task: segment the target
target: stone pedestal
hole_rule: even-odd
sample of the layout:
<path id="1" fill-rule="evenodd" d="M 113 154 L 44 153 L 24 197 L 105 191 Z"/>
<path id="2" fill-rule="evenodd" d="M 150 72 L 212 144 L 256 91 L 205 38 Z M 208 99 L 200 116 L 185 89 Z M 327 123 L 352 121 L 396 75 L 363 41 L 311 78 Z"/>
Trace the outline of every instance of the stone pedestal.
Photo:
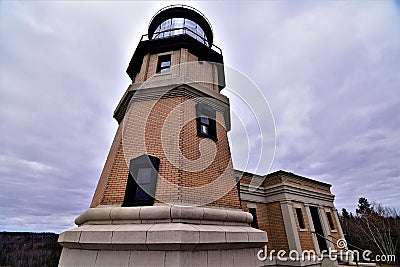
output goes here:
<path id="1" fill-rule="evenodd" d="M 257 253 L 267 241 L 266 232 L 252 228 L 248 225 L 252 220 L 252 215 L 243 211 L 200 207 L 164 206 L 150 206 L 148 207 L 99 207 L 89 209 L 74 221 L 79 226 L 62 233 L 58 241 L 63 247 L 60 259 L 59 266 L 258 266 L 264 264 L 257 259 Z"/>

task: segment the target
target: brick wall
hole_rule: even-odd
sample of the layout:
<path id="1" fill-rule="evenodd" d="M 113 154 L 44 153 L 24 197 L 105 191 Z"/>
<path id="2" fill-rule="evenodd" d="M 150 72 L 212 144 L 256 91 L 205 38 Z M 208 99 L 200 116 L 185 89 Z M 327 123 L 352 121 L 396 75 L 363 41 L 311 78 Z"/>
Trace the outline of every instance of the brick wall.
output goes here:
<path id="1" fill-rule="evenodd" d="M 288 251 L 289 249 L 286 233 L 284 225 L 283 217 L 280 204 L 279 202 L 272 203 L 266 204 L 264 208 L 260 207 L 261 224 L 263 228 L 260 227 L 261 230 L 267 231 L 269 238 L 272 241 L 269 244 L 270 249 L 280 250 L 282 249 Z M 258 211 L 256 216 L 259 216 Z"/>
<path id="2" fill-rule="evenodd" d="M 268 249 L 269 251 L 273 250 L 277 251 L 281 250 L 289 251 L 286 233 L 284 225 L 283 217 L 280 204 L 278 201 L 277 202 L 267 204 L 263 203 L 256 203 L 256 212 L 258 225 L 259 229 L 265 231 L 268 237 Z M 242 200 L 242 209 L 248 212 L 247 202 Z"/>
<path id="3" fill-rule="evenodd" d="M 282 180 L 286 183 L 295 185 L 299 187 L 307 188 L 326 193 L 331 193 L 330 188 L 331 187 L 319 185 L 311 182 L 307 182 L 303 181 L 294 180 L 287 178 Z"/>
<path id="4" fill-rule="evenodd" d="M 278 184 L 282 182 L 282 181 L 281 177 L 277 176 L 273 177 L 268 177 L 264 180 L 263 185 L 265 187 L 266 187 Z"/>
<path id="5" fill-rule="evenodd" d="M 216 112 L 217 120 L 217 142 L 207 138 L 197 137 L 196 119 L 189 119 L 195 117 L 195 101 L 184 97 L 167 97 L 156 101 L 150 100 L 135 102 L 126 116 L 124 121 L 128 126 L 118 132 L 114 143 L 118 143 L 118 149 L 113 145 L 107 162 L 91 205 L 93 207 L 99 204 L 122 204 L 127 181 L 129 160 L 144 154 L 148 154 L 160 158 L 159 177 L 156 193 L 156 198 L 162 202 L 188 204 L 202 204 L 207 203 L 212 206 L 239 208 L 239 200 L 234 177 L 228 140 L 222 112 Z M 144 135 L 144 139 L 139 137 Z"/>
<path id="6" fill-rule="evenodd" d="M 216 92 L 219 92 L 218 83 L 217 69 L 214 65 L 207 62 L 198 62 L 198 57 L 188 52 L 188 49 L 183 48 L 175 51 L 171 51 L 171 72 L 168 74 L 156 74 L 158 59 L 158 54 L 146 54 L 143 59 L 142 65 L 140 71 L 136 76 L 134 80 L 135 83 L 142 83 L 148 80 L 157 81 L 171 78 L 182 77 L 184 76 L 193 82 L 197 82 L 204 87 Z M 181 66 L 177 67 L 178 64 L 182 64 Z"/>
<path id="7" fill-rule="evenodd" d="M 310 226 L 306 211 L 304 206 L 303 203 L 297 203 L 297 206 L 294 202 L 293 209 L 293 211 L 296 223 L 298 233 L 302 250 L 315 250 Z M 302 211 L 303 221 L 304 221 L 305 229 L 300 229 L 300 227 L 298 219 L 296 212 L 296 207 L 300 207 Z"/>
<path id="8" fill-rule="evenodd" d="M 338 231 L 338 223 L 335 218 L 333 209 L 331 208 L 325 208 L 324 216 L 326 217 L 326 221 L 328 222 L 327 228 L 328 227 L 331 237 L 332 235 L 332 240 L 335 244 L 335 249 L 340 251 L 341 250 L 336 244 L 337 240 L 341 238 L 341 237 Z M 328 211 L 331 213 L 332 221 L 334 225 L 335 230 L 333 232 L 330 228 L 326 211 Z"/>
<path id="9" fill-rule="evenodd" d="M 103 195 L 102 200 L 100 204 L 104 205 L 111 204 L 122 204 L 123 202 L 127 179 L 129 172 L 128 166 L 125 160 L 123 151 L 122 140 L 121 141 L 115 159 L 113 163 L 111 171 L 107 181 L 107 185 Z"/>
<path id="10" fill-rule="evenodd" d="M 102 202 L 105 190 L 106 190 L 109 178 L 114 167 L 115 162 L 117 158 L 117 154 L 122 152 L 122 125 L 119 125 L 108 155 L 105 165 L 102 172 L 90 206 L 92 208 L 98 206 Z"/>
<path id="11" fill-rule="evenodd" d="M 117 132 L 93 198 L 91 208 L 99 205 L 122 204 L 128 176 L 130 159 L 146 154 L 160 158 L 159 175 L 156 191 L 156 199 L 162 202 L 188 204 L 202 204 L 206 203 L 210 206 L 236 208 L 240 207 L 225 124 L 223 114 L 217 110 L 217 142 L 207 138 L 198 137 L 195 117 L 196 113 L 195 108 L 196 101 L 180 95 L 174 95 L 157 100 L 136 100 L 126 115 Z M 154 81 L 168 79 L 174 77 L 184 77 L 194 81 L 207 81 L 200 84 L 209 89 L 218 92 L 216 67 L 208 63 L 198 63 L 198 58 L 186 49 L 171 51 L 171 72 L 167 74 L 156 74 L 158 59 L 158 54 L 148 54 L 144 56 L 140 70 L 134 79 L 134 83 L 141 83 L 150 79 Z M 194 62 L 189 65 L 174 66 L 188 62 Z"/>

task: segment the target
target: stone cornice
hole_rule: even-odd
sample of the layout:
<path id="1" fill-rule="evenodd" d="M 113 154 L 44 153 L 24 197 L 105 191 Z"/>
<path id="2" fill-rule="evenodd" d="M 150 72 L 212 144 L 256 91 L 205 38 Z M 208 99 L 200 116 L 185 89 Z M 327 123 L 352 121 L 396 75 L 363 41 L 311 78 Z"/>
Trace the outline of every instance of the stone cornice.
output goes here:
<path id="1" fill-rule="evenodd" d="M 265 188 L 265 192 L 267 196 L 270 196 L 281 193 L 289 193 L 295 195 L 304 196 L 312 198 L 321 199 L 329 201 L 333 201 L 334 197 L 334 195 L 326 192 L 316 190 L 309 188 L 299 187 L 293 184 L 281 183 L 282 184 L 273 185 Z"/>
<path id="2" fill-rule="evenodd" d="M 120 123 L 124 117 L 133 95 L 137 101 L 152 99 L 156 99 L 162 97 L 171 97 L 184 96 L 190 98 L 203 98 L 201 100 L 212 106 L 217 110 L 221 111 L 224 115 L 225 122 L 227 131 L 229 131 L 231 127 L 229 107 L 229 99 L 225 96 L 219 93 L 213 91 L 187 78 L 183 77 L 176 77 L 178 78 L 165 79 L 158 81 L 147 81 L 144 83 L 135 83 L 129 86 L 121 99 L 114 112 L 114 118 Z"/>
<path id="3" fill-rule="evenodd" d="M 174 206 L 158 206 L 132 207 L 105 207 L 91 208 L 75 219 L 75 223 L 78 225 L 89 224 L 120 224 L 129 222 L 134 223 L 158 222 L 162 223 L 169 222 L 187 222 L 191 223 L 195 222 L 199 224 L 206 224 L 213 222 L 212 224 L 229 225 L 248 225 L 253 219 L 251 214 L 249 213 L 238 210 L 231 210 L 214 208 L 198 207 Z"/>
<path id="4" fill-rule="evenodd" d="M 261 202 L 266 203 L 289 200 L 302 200 L 306 203 L 310 203 L 314 201 L 319 201 L 327 203 L 333 203 L 334 195 L 329 193 L 308 188 L 300 187 L 293 184 L 280 183 L 280 184 L 270 186 L 265 188 L 261 187 L 260 188 L 256 188 L 250 185 L 245 184 L 241 184 L 241 194 L 243 200 L 248 200 Z"/>

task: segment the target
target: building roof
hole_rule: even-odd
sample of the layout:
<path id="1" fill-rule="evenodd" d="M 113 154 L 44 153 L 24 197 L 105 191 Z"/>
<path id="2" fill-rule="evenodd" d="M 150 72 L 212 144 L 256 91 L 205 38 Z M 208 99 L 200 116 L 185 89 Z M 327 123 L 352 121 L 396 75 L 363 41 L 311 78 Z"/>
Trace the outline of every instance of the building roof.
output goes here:
<path id="1" fill-rule="evenodd" d="M 315 183 L 326 186 L 331 187 L 331 184 L 323 182 L 313 179 L 295 174 L 294 173 L 282 170 L 279 170 L 268 174 L 265 176 L 266 178 L 275 176 L 280 175 L 285 176 L 291 178 L 296 178 L 305 181 L 313 183 Z"/>
<path id="2" fill-rule="evenodd" d="M 322 186 L 331 187 L 331 184 L 330 184 L 313 179 L 295 174 L 291 172 L 280 170 L 270 173 L 266 175 L 259 175 L 239 170 L 235 170 L 235 172 L 238 172 L 243 174 L 243 175 L 255 177 L 255 178 L 266 179 L 276 177 L 278 176 L 283 177 L 281 176 L 288 178 L 295 178 L 295 179 L 310 183 L 318 184 Z"/>

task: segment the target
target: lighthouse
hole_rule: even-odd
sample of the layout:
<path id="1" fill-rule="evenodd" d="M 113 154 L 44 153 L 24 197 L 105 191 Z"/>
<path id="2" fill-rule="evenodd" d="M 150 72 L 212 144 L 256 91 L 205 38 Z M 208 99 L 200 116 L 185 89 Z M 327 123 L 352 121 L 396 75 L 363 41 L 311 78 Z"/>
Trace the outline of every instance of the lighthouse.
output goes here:
<path id="1" fill-rule="evenodd" d="M 132 80 L 114 112 L 118 127 L 89 209 L 75 220 L 77 227 L 60 234 L 59 242 L 63 247 L 59 266 L 87 265 L 92 266 L 218 266 L 222 265 L 241 266 L 257 266 L 257 253 L 267 242 L 266 232 L 250 227 L 253 218 L 250 213 L 242 211 L 239 188 L 235 179 L 227 133 L 231 130 L 229 99 L 219 92 L 225 87 L 224 63 L 221 49 L 213 43 L 213 31 L 210 23 L 200 11 L 184 5 L 164 7 L 154 15 L 149 24 L 147 34 L 143 35 L 133 54 L 126 72 Z"/>

